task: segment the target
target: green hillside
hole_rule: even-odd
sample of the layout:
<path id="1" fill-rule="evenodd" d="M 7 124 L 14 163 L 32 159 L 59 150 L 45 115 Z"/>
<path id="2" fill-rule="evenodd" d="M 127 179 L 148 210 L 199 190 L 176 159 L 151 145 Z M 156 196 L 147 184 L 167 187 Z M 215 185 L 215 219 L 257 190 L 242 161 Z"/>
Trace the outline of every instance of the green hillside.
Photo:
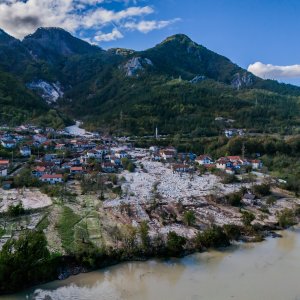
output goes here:
<path id="1" fill-rule="evenodd" d="M 236 65 L 227 58 L 211 51 L 203 46 L 197 44 L 182 34 L 170 37 L 153 48 L 140 52 L 124 49 L 113 49 L 106 51 L 82 41 L 59 28 L 39 28 L 37 32 L 27 37 L 21 42 L 7 35 L 2 30 L 0 36 L 0 53 L 5 59 L 0 64 L 2 80 L 0 90 L 1 100 L 2 121 L 20 122 L 25 119 L 39 120 L 38 116 L 41 111 L 55 113 L 55 123 L 62 127 L 65 122 L 60 113 L 71 118 L 83 120 L 88 128 L 124 134 L 152 134 L 157 125 L 161 133 L 168 134 L 177 133 L 199 135 L 214 135 L 229 126 L 263 132 L 296 133 L 300 131 L 299 108 L 300 87 L 293 86 L 259 78 Z M 60 97 L 47 104 L 43 94 L 37 89 L 29 91 L 30 84 L 41 81 L 53 88 L 59 85 L 62 89 Z M 216 121 L 217 117 L 234 120 L 232 124 Z"/>

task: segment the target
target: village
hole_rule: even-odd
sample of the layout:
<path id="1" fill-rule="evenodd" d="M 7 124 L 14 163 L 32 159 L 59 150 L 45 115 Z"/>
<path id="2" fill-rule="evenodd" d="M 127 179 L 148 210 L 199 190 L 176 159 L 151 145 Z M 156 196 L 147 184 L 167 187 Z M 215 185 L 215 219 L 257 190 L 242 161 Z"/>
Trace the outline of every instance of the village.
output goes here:
<path id="1" fill-rule="evenodd" d="M 255 215 L 257 224 L 271 226 L 276 224 L 278 212 L 296 207 L 300 201 L 292 195 L 278 187 L 277 180 L 262 171 L 264 163 L 258 158 L 248 158 L 244 156 L 211 157 L 208 153 L 180 153 L 174 146 L 161 147 L 154 145 L 148 148 L 137 148 L 128 140 L 92 133 L 77 129 L 56 131 L 52 128 L 40 128 L 30 125 L 24 125 L 13 129 L 1 129 L 0 135 L 1 146 L 0 151 L 0 211 L 1 215 L 0 230 L 0 247 L 10 238 L 19 234 L 22 230 L 38 228 L 43 229 L 47 237 L 50 249 L 62 253 L 66 251 L 62 235 L 57 229 L 68 211 L 76 221 L 71 231 L 73 243 L 82 235 L 98 247 L 104 244 L 116 246 L 115 227 L 122 231 L 123 226 L 138 227 L 141 222 L 147 222 L 150 236 L 165 235 L 171 231 L 188 238 L 193 238 L 199 231 L 211 225 L 242 224 L 241 206 Z M 185 222 L 185 212 L 192 212 L 194 217 L 193 226 Z M 261 187 L 267 187 L 267 193 L 256 192 Z M 237 204 L 232 202 L 238 194 Z"/>

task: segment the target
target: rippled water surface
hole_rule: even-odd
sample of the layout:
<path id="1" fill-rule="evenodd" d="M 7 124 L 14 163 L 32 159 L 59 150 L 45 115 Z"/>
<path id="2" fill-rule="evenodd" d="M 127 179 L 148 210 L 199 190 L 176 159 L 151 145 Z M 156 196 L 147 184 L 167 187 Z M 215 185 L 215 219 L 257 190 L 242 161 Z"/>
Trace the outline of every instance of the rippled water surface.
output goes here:
<path id="1" fill-rule="evenodd" d="M 0 298 L 13 300 L 20 299 L 53 299 L 114 300 L 118 299 L 127 300 L 182 300 L 187 299 L 196 300 L 200 299 L 219 300 L 233 299 L 258 300 L 291 300 L 300 299 L 300 229 L 285 231 L 282 239 L 270 239 L 263 243 L 235 246 L 225 251 L 213 251 L 206 253 L 192 255 L 178 260 L 161 261 L 153 260 L 146 262 L 126 263 L 99 271 L 75 276 L 64 281 L 56 281 L 19 294 Z"/>

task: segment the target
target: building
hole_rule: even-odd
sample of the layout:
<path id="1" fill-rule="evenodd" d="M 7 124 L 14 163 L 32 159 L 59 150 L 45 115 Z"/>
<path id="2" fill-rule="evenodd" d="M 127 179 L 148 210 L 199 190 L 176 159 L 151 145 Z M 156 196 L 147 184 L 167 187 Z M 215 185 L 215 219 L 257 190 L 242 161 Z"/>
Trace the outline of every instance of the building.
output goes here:
<path id="1" fill-rule="evenodd" d="M 13 140 L 2 140 L 1 143 L 2 146 L 7 149 L 14 149 L 16 146 L 16 142 Z"/>
<path id="2" fill-rule="evenodd" d="M 71 175 L 75 175 L 82 174 L 83 172 L 83 167 L 77 166 L 73 166 L 72 168 L 71 166 L 70 173 Z"/>
<path id="3" fill-rule="evenodd" d="M 232 162 L 231 164 L 230 160 L 224 157 L 221 158 L 216 161 L 216 168 L 219 169 L 224 170 L 224 172 L 227 168 L 231 168 L 232 166 Z"/>
<path id="4" fill-rule="evenodd" d="M 252 168 L 258 170 L 256 169 L 261 169 L 263 166 L 262 162 L 259 160 L 252 160 L 251 163 Z"/>
<path id="5" fill-rule="evenodd" d="M 0 158 L 0 167 L 7 167 L 8 169 L 9 165 L 9 160 L 1 160 Z"/>
<path id="6" fill-rule="evenodd" d="M 8 171 L 7 167 L 4 166 L 0 166 L 0 177 L 6 177 L 8 175 Z"/>
<path id="7" fill-rule="evenodd" d="M 45 183 L 54 184 L 61 183 L 63 182 L 63 178 L 62 174 L 45 174 L 41 177 L 41 181 Z"/>
<path id="8" fill-rule="evenodd" d="M 177 151 L 172 149 L 163 149 L 165 150 L 160 150 L 159 153 L 160 157 L 165 160 L 170 160 L 175 158 L 177 154 Z"/>
<path id="9" fill-rule="evenodd" d="M 189 165 L 185 164 L 175 164 L 171 167 L 173 168 L 173 172 L 184 173 L 191 172 L 192 170 L 192 169 Z"/>
<path id="10" fill-rule="evenodd" d="M 41 134 L 37 134 L 33 136 L 33 140 L 41 144 L 42 144 L 47 141 L 47 137 Z"/>
<path id="11" fill-rule="evenodd" d="M 32 174 L 33 176 L 38 177 L 42 177 L 46 172 L 46 167 L 44 166 L 37 166 L 33 169 Z"/>
<path id="12" fill-rule="evenodd" d="M 102 171 L 108 173 L 114 173 L 116 171 L 116 167 L 115 164 L 114 164 L 110 162 L 103 162 L 101 165 Z"/>
<path id="13" fill-rule="evenodd" d="M 207 155 L 201 155 L 197 157 L 195 161 L 200 165 L 208 165 L 213 164 L 213 161 L 211 157 Z"/>
<path id="14" fill-rule="evenodd" d="M 31 149 L 27 146 L 23 146 L 25 147 L 20 148 L 20 153 L 23 157 L 27 157 L 31 156 Z"/>

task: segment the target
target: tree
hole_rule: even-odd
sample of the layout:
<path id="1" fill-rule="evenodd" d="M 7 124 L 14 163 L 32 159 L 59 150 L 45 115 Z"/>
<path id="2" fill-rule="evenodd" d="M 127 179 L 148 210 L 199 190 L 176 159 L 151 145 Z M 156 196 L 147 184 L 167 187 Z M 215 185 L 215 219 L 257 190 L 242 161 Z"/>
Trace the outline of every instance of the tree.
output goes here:
<path id="1" fill-rule="evenodd" d="M 50 258 L 51 260 L 50 254 L 47 248 L 47 242 L 43 233 L 35 231 L 27 231 L 22 233 L 18 239 L 9 239 L 4 245 L 0 253 L 0 291 L 14 291 L 33 283 L 47 279 L 54 278 L 53 274 L 55 271 L 56 266 L 49 264 Z"/>
<path id="2" fill-rule="evenodd" d="M 184 214 L 183 219 L 184 223 L 188 226 L 193 226 L 195 224 L 196 218 L 195 213 L 192 211 L 186 211 Z"/>

